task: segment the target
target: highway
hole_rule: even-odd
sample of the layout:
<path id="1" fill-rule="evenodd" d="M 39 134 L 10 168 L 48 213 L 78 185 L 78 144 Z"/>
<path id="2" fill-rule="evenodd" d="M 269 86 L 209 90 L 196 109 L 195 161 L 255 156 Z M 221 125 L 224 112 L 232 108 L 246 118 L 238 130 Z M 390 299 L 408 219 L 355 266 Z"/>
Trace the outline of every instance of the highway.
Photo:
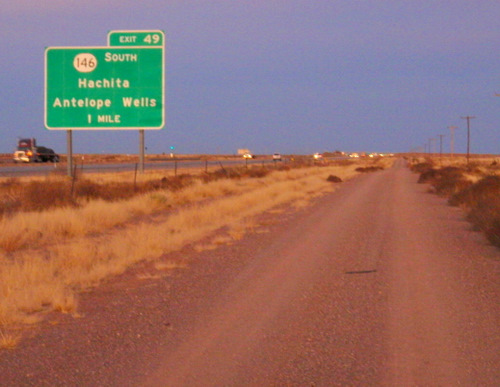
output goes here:
<path id="1" fill-rule="evenodd" d="M 204 161 L 206 160 L 173 159 L 166 161 L 145 162 L 144 170 L 157 170 L 159 169 L 172 170 L 176 168 L 201 168 L 219 166 L 235 166 L 239 165 L 269 163 L 273 160 L 265 159 L 252 159 L 248 160 L 242 159 L 225 159 L 218 161 L 214 160 Z M 0 166 L 0 177 L 10 177 L 33 176 L 47 175 L 56 172 L 64 174 L 67 173 L 67 163 L 32 163 L 30 164 L 9 164 Z M 121 163 L 91 163 L 87 164 L 76 161 L 74 167 L 78 172 L 91 173 L 102 173 L 113 172 L 134 171 L 138 164 L 129 162 Z"/>

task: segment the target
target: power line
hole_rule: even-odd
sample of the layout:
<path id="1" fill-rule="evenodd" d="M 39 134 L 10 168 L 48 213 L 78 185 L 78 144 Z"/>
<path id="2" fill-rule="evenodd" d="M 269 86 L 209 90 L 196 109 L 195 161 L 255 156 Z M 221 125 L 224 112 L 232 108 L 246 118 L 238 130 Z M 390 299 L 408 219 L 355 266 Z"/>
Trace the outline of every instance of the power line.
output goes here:
<path id="1" fill-rule="evenodd" d="M 460 118 L 468 120 L 467 121 L 467 164 L 469 164 L 470 150 L 470 120 L 476 118 L 475 116 L 466 116 Z"/>
<path id="2" fill-rule="evenodd" d="M 439 136 L 440 140 L 440 160 L 442 157 L 442 143 L 443 137 L 446 135 L 442 134 L 437 135 Z"/>

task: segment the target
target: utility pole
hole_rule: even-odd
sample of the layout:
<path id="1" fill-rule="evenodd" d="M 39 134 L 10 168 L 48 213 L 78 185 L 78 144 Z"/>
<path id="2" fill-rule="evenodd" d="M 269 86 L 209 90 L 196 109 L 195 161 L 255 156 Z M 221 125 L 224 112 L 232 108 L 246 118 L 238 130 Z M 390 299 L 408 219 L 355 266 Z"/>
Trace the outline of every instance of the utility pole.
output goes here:
<path id="1" fill-rule="evenodd" d="M 446 135 L 442 134 L 437 135 L 439 136 L 440 140 L 440 160 L 442 157 L 442 143 L 443 137 Z"/>
<path id="2" fill-rule="evenodd" d="M 450 157 L 453 157 L 454 155 L 454 130 L 458 128 L 455 126 L 450 126 L 447 128 L 449 128 L 451 133 L 450 146 Z"/>
<path id="3" fill-rule="evenodd" d="M 469 164 L 470 152 L 470 120 L 475 118 L 475 116 L 466 116 L 460 118 L 468 120 L 467 121 L 467 165 Z"/>
<path id="4" fill-rule="evenodd" d="M 432 144 L 432 143 L 437 141 L 437 138 L 432 137 L 434 138 L 429 138 L 429 153 L 432 154 L 436 152 L 435 148 Z"/>

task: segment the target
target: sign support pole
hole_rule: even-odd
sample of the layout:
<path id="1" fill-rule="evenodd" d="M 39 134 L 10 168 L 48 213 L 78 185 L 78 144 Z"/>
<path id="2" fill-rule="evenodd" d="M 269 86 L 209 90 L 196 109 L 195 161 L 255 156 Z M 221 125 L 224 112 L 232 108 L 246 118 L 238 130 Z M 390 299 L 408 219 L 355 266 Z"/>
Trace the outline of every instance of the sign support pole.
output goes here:
<path id="1" fill-rule="evenodd" d="M 144 169 L 145 149 L 145 140 L 144 129 L 140 129 L 142 130 L 139 130 L 139 171 L 140 173 L 144 173 Z"/>
<path id="2" fill-rule="evenodd" d="M 69 177 L 73 177 L 73 152 L 72 147 L 73 149 L 72 142 L 72 130 L 67 130 L 67 173 Z"/>

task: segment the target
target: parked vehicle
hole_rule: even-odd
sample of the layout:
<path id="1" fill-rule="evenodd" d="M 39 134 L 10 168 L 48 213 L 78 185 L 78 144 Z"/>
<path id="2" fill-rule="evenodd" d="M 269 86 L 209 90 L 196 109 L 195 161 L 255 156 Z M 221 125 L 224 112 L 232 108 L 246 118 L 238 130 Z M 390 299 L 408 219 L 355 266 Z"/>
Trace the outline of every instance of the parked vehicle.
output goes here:
<path id="1" fill-rule="evenodd" d="M 25 138 L 19 140 L 17 148 L 13 156 L 13 162 L 23 162 L 27 163 L 34 162 L 59 162 L 60 158 L 58 154 L 55 153 L 53 149 L 42 146 L 36 146 L 36 138 Z"/>
<path id="2" fill-rule="evenodd" d="M 272 157 L 273 160 L 276 161 L 281 161 L 282 159 L 282 158 L 281 154 L 277 153 L 274 153 Z"/>

